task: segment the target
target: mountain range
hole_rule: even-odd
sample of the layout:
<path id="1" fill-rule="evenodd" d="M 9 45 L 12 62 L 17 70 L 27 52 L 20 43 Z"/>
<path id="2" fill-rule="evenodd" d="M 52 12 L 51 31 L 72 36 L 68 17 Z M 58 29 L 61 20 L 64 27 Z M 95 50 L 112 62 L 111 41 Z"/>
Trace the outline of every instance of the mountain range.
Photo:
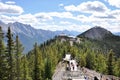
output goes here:
<path id="1" fill-rule="evenodd" d="M 35 42 L 38 42 L 36 43 L 40 44 L 46 41 L 47 40 L 48 40 L 55 37 L 56 36 L 62 33 L 73 36 L 75 36 L 79 34 L 79 32 L 73 31 L 64 30 L 62 31 L 51 31 L 47 30 L 37 29 L 34 28 L 30 25 L 25 24 L 18 22 L 11 23 L 5 24 L 4 22 L 0 21 L 0 26 L 1 26 L 4 33 L 8 33 L 7 32 L 9 26 L 11 30 L 13 35 L 14 35 L 14 40 L 15 38 L 15 36 L 18 35 L 20 40 L 24 47 L 24 52 L 27 52 L 32 49 Z"/>
<path id="2" fill-rule="evenodd" d="M 4 33 L 8 33 L 7 32 L 8 27 L 10 27 L 13 35 L 14 35 L 14 40 L 15 38 L 15 36 L 18 35 L 20 40 L 24 47 L 24 51 L 25 53 L 32 49 L 35 42 L 38 42 L 36 43 L 40 44 L 48 40 L 53 38 L 58 35 L 62 33 L 72 36 L 84 37 L 90 39 L 99 41 L 101 41 L 97 43 L 101 43 L 98 45 L 105 46 L 109 47 L 109 49 L 113 49 L 114 47 L 114 50 L 118 52 L 119 51 L 117 47 L 119 47 L 120 43 L 120 36 L 115 36 L 120 34 L 118 33 L 116 33 L 116 35 L 105 29 L 99 26 L 96 26 L 82 33 L 74 31 L 62 30 L 64 31 L 53 31 L 38 29 L 33 28 L 31 25 L 24 24 L 19 22 L 10 23 L 6 24 L 4 22 L 0 21 L 0 26 L 1 26 Z"/>

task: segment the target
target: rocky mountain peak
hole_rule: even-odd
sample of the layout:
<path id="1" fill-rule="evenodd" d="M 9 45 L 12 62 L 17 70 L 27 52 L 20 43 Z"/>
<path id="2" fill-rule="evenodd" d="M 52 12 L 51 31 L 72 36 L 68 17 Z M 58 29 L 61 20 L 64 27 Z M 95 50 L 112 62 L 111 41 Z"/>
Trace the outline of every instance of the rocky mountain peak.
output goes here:
<path id="1" fill-rule="evenodd" d="M 28 24 L 24 24 L 19 22 L 9 23 L 7 24 L 3 22 L 0 20 L 0 26 L 1 26 L 4 33 L 6 34 L 9 26 L 13 35 L 14 33 L 14 40 L 17 34 L 18 35 L 20 40 L 25 48 L 24 52 L 28 52 L 29 50 L 33 48 L 34 43 L 37 42 L 39 44 L 43 43 L 43 42 L 55 37 L 55 36 L 61 34 L 59 33 L 64 33 L 65 32 L 67 34 L 76 34 L 76 35 L 80 33 L 73 31 L 52 31 L 39 29 L 35 29 L 35 28 Z"/>

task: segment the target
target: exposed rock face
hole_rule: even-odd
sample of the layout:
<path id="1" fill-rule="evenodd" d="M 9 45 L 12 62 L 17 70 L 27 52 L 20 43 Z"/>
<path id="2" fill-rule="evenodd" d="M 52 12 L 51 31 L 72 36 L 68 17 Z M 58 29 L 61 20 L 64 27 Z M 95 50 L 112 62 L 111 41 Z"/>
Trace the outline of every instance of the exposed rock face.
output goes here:
<path id="1" fill-rule="evenodd" d="M 120 78 L 112 75 L 105 75 L 100 73 L 93 70 L 91 70 L 87 68 L 83 67 L 82 69 L 84 73 L 88 78 L 88 80 L 90 79 L 91 80 L 91 78 L 95 80 L 95 78 L 98 78 L 96 80 L 98 79 L 99 80 L 119 80 Z"/>

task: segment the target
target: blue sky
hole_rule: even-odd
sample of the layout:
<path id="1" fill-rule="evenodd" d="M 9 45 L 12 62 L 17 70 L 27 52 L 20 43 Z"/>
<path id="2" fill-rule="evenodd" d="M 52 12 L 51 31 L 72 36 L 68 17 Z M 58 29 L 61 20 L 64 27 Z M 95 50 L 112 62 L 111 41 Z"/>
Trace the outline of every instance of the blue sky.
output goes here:
<path id="1" fill-rule="evenodd" d="M 71 31 L 72 30 L 82 32 L 95 26 L 100 26 L 109 30 L 113 32 L 120 32 L 120 0 L 0 0 L 0 20 L 6 23 L 12 22 L 12 23 L 17 21 L 25 24 L 29 24 L 33 26 L 32 27 L 39 29 L 50 30 L 54 31 L 57 30 L 67 30 Z"/>

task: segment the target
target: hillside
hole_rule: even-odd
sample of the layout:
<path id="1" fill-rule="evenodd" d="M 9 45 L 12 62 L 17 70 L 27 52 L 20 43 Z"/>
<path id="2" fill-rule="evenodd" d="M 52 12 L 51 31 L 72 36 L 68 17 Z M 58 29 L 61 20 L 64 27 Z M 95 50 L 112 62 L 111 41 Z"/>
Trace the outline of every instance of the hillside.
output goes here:
<path id="1" fill-rule="evenodd" d="M 119 55 L 120 57 L 120 52 L 119 54 L 120 50 L 120 36 L 117 36 L 113 34 L 109 31 L 103 28 L 99 27 L 94 27 L 90 29 L 79 35 L 77 36 L 80 37 L 87 39 L 100 48 L 102 48 L 104 52 L 105 51 L 112 49 L 118 57 Z"/>
<path id="2" fill-rule="evenodd" d="M 73 59 L 77 61 L 77 66 L 79 66 L 84 69 L 84 67 L 88 69 L 87 70 L 88 73 L 86 73 L 86 69 L 82 71 L 85 75 L 85 73 L 88 74 L 88 76 L 86 77 L 90 77 L 90 75 L 89 74 L 90 74 L 96 71 L 97 72 L 103 75 L 117 76 L 120 77 L 120 59 L 117 55 L 117 58 L 115 54 L 113 51 L 114 50 L 109 50 L 106 44 L 106 47 L 100 46 L 101 43 L 101 45 L 105 43 L 102 43 L 101 41 L 89 39 L 84 37 L 80 38 L 79 37 L 75 37 L 64 35 L 63 34 L 58 36 L 57 36 L 52 39 L 48 40 L 45 42 L 39 45 L 36 43 L 35 42 L 34 47 L 28 54 L 24 55 L 22 52 L 18 53 L 18 49 L 20 49 L 21 49 L 20 45 L 17 50 L 16 48 L 13 48 L 14 53 L 11 52 L 12 56 L 12 58 L 14 61 L 15 65 L 18 65 L 18 68 L 20 65 L 20 68 L 15 71 L 18 71 L 24 75 L 27 76 L 28 80 L 30 80 L 34 79 L 34 75 L 37 73 L 39 75 L 37 75 L 39 79 L 37 80 L 52 80 L 52 76 L 54 73 L 56 74 L 55 70 L 58 63 L 62 61 L 63 63 L 63 58 L 64 58 L 66 54 L 71 54 L 71 59 Z M 0 56 L 2 60 L 1 65 L 5 60 L 9 59 L 10 55 L 8 55 L 9 53 L 6 53 L 6 52 L 7 46 L 6 48 L 2 47 L 3 49 L 4 50 L 0 49 L 2 52 L 2 53 L 0 53 L 5 55 L 2 55 Z M 65 66 L 63 66 L 62 70 L 59 67 L 60 71 L 61 71 L 64 70 L 64 71 L 66 70 Z M 64 72 L 60 72 L 60 76 L 64 74 Z M 97 73 L 91 75 L 94 78 Z M 6 68 L 0 70 L 5 74 L 3 70 Z M 25 76 L 21 76 L 21 79 L 25 78 L 23 77 Z M 8 60 L 7 63 L 8 63 L 12 60 Z M 26 72 L 29 73 L 31 74 L 26 74 Z M 17 66 L 12 66 L 15 68 Z M 13 34 L 14 36 L 16 35 L 14 34 Z M 7 64 L 6 67 L 8 67 Z M 17 77 L 17 75 L 14 76 Z M 93 70 L 95 71 L 90 71 Z M 116 36 L 115 38 L 117 38 Z M 3 54 L 5 53 L 7 54 Z M 56 80 L 56 78 L 54 79 Z M 59 78 L 59 75 L 58 76 Z"/>
<path id="3" fill-rule="evenodd" d="M 109 31 L 99 26 L 95 26 L 97 27 L 94 27 L 86 31 L 79 35 L 77 36 L 84 37 L 91 39 L 98 40 L 102 40 L 106 38 L 108 36 L 113 36 L 113 34 Z"/>
<path id="4" fill-rule="evenodd" d="M 98 74 L 103 75 L 105 80 L 107 78 L 105 77 L 111 78 L 113 75 L 118 76 L 120 77 L 120 76 L 119 72 L 120 74 L 119 64 L 120 58 L 116 58 L 116 56 L 115 56 L 113 51 L 108 49 L 104 49 L 101 47 L 100 46 L 98 42 L 93 42 L 95 41 L 84 38 L 81 38 L 81 39 L 80 43 L 78 43 L 74 42 L 72 46 L 71 43 L 71 38 L 70 40 L 68 35 L 68 37 L 62 35 L 62 36 L 63 37 L 59 36 L 53 39 L 48 41 L 45 43 L 41 45 L 40 46 L 39 48 L 43 55 L 45 56 L 46 55 L 50 55 L 45 57 L 45 58 L 50 57 L 52 62 L 52 64 L 53 68 L 52 66 L 53 69 L 54 67 L 53 72 L 56 66 L 57 66 L 57 67 L 53 76 L 54 80 L 58 78 L 59 77 L 61 76 L 59 75 L 64 73 L 61 71 L 65 71 L 65 66 L 62 65 L 62 67 L 59 66 L 59 69 L 57 65 L 60 61 L 62 62 L 64 61 L 62 61 L 65 56 L 65 54 L 69 54 L 68 53 L 72 55 L 72 59 L 78 60 L 77 61 L 80 67 L 86 67 L 87 72 L 86 74 L 90 76 L 91 74 L 92 76 L 93 77 Z M 113 64 L 113 62 L 110 62 L 109 63 L 109 59 L 116 62 L 114 62 L 116 64 Z M 107 64 L 110 63 L 111 65 Z M 111 71 L 108 70 L 110 69 Z M 72 39 L 73 41 L 73 38 Z M 114 56 L 111 56 L 112 55 Z"/>

